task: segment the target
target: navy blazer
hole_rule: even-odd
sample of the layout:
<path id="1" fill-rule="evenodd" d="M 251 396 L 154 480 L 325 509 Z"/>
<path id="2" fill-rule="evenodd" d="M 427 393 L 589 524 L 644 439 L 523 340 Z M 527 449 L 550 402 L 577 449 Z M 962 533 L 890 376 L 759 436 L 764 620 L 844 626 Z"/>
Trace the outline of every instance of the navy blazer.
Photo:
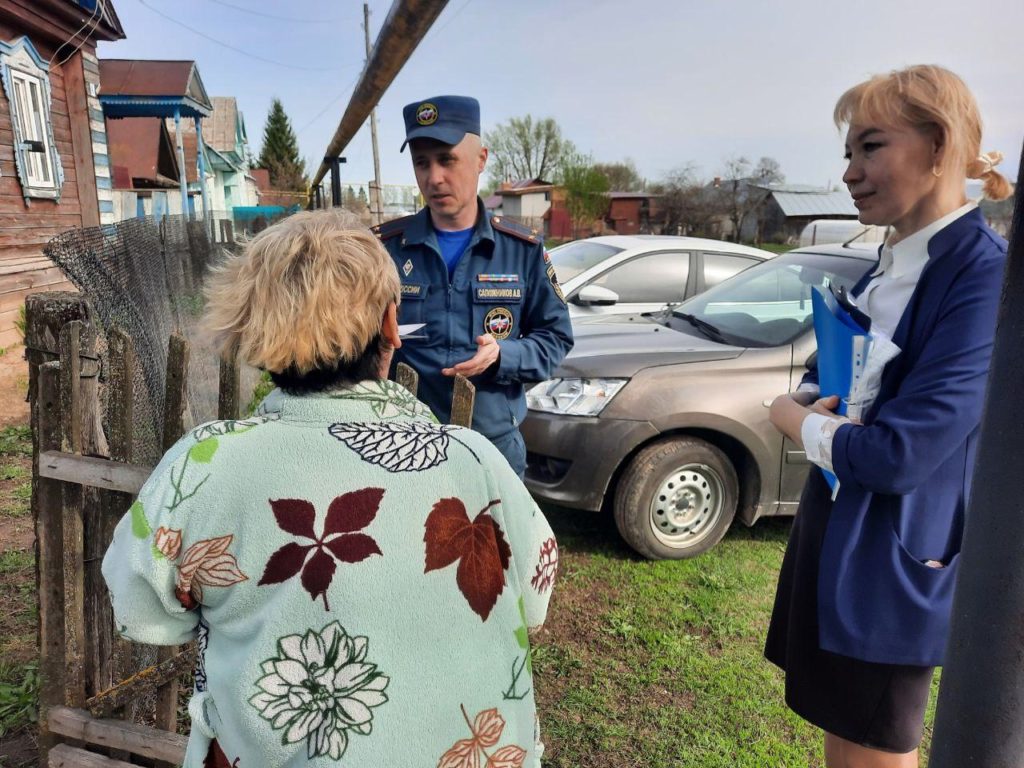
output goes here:
<path id="1" fill-rule="evenodd" d="M 824 650 L 872 662 L 929 666 L 942 665 L 947 643 L 951 606 L 979 432 L 1008 244 L 985 225 L 981 211 L 974 209 L 935 234 L 928 243 L 929 259 L 892 338 L 902 352 L 884 368 L 879 395 L 860 425 L 844 425 L 835 432 L 832 446 L 834 471 L 841 484 L 833 504 L 822 547 L 818 583 L 819 645 Z M 853 288 L 856 296 L 870 281 L 870 272 Z M 930 559 L 946 564 L 941 570 L 924 565 Z"/>

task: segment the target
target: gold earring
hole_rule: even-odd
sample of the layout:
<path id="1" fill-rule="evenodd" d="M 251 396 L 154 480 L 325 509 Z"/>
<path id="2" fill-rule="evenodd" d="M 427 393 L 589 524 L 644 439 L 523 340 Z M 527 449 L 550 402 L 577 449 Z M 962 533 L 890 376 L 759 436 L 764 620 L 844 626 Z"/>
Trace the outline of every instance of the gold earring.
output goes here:
<path id="1" fill-rule="evenodd" d="M 943 172 L 940 168 L 940 170 L 936 170 L 936 166 L 933 166 L 932 171 L 933 176 L 937 178 L 941 177 Z"/>

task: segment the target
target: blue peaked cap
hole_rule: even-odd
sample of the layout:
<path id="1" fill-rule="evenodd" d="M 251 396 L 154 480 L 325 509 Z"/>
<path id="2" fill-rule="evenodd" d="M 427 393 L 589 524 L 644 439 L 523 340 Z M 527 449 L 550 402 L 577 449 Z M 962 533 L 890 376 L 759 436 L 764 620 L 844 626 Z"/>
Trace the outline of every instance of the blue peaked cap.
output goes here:
<path id="1" fill-rule="evenodd" d="M 400 151 L 404 150 L 409 141 L 419 138 L 430 138 L 449 145 L 457 145 L 467 133 L 480 135 L 480 103 L 474 98 L 462 96 L 442 95 L 409 104 L 402 108 L 406 131 L 406 140 L 403 144 Z"/>

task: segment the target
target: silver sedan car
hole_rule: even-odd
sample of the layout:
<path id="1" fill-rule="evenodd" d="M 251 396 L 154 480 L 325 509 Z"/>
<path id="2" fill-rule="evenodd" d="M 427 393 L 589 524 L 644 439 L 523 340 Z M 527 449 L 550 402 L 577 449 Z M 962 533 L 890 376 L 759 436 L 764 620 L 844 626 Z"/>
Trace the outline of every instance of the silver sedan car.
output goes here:
<path id="1" fill-rule="evenodd" d="M 770 252 L 734 243 L 690 237 L 639 235 L 613 235 L 574 241 L 552 249 L 550 255 L 573 319 L 604 314 L 627 314 L 657 311 L 679 303 L 712 287 L 747 268 L 775 256 Z"/>
<path id="2" fill-rule="evenodd" d="M 528 449 L 526 483 L 536 498 L 559 505 L 595 511 L 610 506 L 620 533 L 630 546 L 648 558 L 688 558 L 718 543 L 736 516 L 748 525 L 762 516 L 794 513 L 809 466 L 804 453 L 770 426 L 767 406 L 776 395 L 796 388 L 815 349 L 811 304 L 811 286 L 852 286 L 871 266 L 877 256 L 873 246 L 818 246 L 790 252 L 756 265 L 677 307 L 649 315 L 605 316 L 574 320 L 575 346 L 552 378 L 528 390 L 529 413 L 521 428 Z"/>

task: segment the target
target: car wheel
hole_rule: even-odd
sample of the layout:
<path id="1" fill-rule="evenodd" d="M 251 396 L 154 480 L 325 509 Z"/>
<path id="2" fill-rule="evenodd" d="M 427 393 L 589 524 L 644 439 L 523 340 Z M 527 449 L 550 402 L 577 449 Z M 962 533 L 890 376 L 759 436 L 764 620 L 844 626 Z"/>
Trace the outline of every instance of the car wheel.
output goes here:
<path id="1" fill-rule="evenodd" d="M 721 540 L 735 516 L 738 500 L 738 481 L 736 471 L 727 456 L 715 446 L 699 438 L 682 437 L 663 440 L 642 449 L 632 460 L 621 477 L 616 489 L 613 508 L 616 525 L 624 540 L 641 555 L 650 559 L 682 559 L 695 556 L 709 549 Z"/>

